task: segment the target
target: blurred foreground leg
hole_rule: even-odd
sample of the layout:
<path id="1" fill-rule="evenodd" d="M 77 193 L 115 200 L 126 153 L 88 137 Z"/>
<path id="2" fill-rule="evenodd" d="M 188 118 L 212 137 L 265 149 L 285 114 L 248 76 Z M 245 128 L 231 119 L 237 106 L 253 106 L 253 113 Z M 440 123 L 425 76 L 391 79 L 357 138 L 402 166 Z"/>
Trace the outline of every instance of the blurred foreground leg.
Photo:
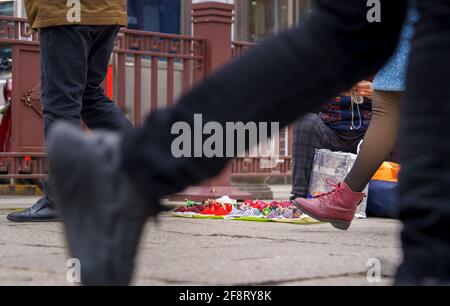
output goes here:
<path id="1" fill-rule="evenodd" d="M 426 1 L 417 1 L 421 16 L 421 20 L 417 26 L 410 62 L 405 110 L 401 134 L 401 156 L 402 167 L 400 189 L 401 219 L 405 225 L 402 237 L 405 258 L 397 279 L 398 284 L 414 285 L 423 284 L 450 284 L 450 119 L 450 68 L 450 0 L 428 0 Z"/>
<path id="2" fill-rule="evenodd" d="M 172 154 L 171 146 L 175 136 L 171 134 L 173 125 L 181 121 L 193 127 L 195 114 L 202 114 L 205 122 L 216 121 L 224 127 L 227 122 L 279 122 L 281 126 L 285 126 L 308 112 L 318 108 L 319 104 L 377 71 L 395 50 L 406 9 L 406 1 L 382 1 L 382 23 L 368 23 L 366 2 L 358 0 L 344 1 L 320 0 L 309 18 L 300 26 L 268 41 L 253 50 L 241 59 L 224 68 L 180 100 L 174 109 L 153 113 L 141 128 L 127 132 L 123 137 L 102 134 L 86 136 L 67 126 L 56 126 L 49 146 L 50 168 L 54 176 L 54 183 L 57 199 L 65 223 L 71 252 L 81 261 L 83 284 L 122 284 L 130 281 L 133 268 L 133 261 L 145 218 L 159 211 L 158 199 L 217 175 L 230 161 L 226 158 L 177 158 Z M 78 154 L 68 149 L 77 147 Z"/>

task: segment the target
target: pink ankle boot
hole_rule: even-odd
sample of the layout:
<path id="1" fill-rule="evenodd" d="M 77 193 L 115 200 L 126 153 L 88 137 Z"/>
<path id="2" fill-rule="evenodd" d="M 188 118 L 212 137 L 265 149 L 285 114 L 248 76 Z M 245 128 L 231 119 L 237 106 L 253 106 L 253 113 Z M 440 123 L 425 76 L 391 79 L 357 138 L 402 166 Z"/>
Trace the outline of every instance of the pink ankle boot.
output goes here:
<path id="1" fill-rule="evenodd" d="M 353 192 L 346 183 L 342 183 L 334 186 L 334 190 L 329 193 L 324 194 L 312 199 L 306 199 L 298 198 L 292 202 L 296 206 L 304 213 L 322 222 L 329 222 L 336 228 L 342 230 L 348 230 L 353 220 L 358 206 L 362 201 L 366 195 L 363 193 Z"/>

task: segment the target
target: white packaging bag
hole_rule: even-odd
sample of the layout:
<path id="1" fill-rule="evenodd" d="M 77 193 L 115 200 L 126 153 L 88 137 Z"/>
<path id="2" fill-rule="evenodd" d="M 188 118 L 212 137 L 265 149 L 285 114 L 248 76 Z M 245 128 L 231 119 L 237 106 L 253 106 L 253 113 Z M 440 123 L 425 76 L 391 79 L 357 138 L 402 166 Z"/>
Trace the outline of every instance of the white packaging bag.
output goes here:
<path id="1" fill-rule="evenodd" d="M 316 150 L 314 160 L 309 192 L 312 197 L 316 196 L 322 193 L 326 193 L 332 191 L 334 185 L 343 182 L 350 171 L 356 160 L 357 155 L 356 154 L 340 152 L 333 152 L 329 150 L 322 149 Z M 367 218 L 366 212 L 367 204 L 367 196 L 359 206 L 356 213 L 355 218 L 359 219 L 363 219 Z M 363 192 L 368 195 L 368 185 Z"/>

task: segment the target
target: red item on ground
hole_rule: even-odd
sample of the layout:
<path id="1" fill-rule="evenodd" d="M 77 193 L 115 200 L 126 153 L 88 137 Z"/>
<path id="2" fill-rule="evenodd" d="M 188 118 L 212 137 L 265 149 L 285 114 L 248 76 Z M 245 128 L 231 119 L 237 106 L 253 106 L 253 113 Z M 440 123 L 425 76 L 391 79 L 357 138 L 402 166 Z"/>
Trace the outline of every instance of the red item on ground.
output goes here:
<path id="1" fill-rule="evenodd" d="M 230 213 L 223 208 L 221 207 L 216 210 L 215 211 L 215 215 L 220 216 L 224 216 L 229 214 Z"/>
<path id="2" fill-rule="evenodd" d="M 188 209 L 186 207 L 182 206 L 178 207 L 175 211 L 176 212 L 182 212 L 183 213 L 188 211 Z"/>
<path id="3" fill-rule="evenodd" d="M 201 213 L 201 214 L 206 215 L 214 215 L 214 214 L 213 210 L 208 207 L 204 209 Z"/>
<path id="4" fill-rule="evenodd" d="M 197 208 L 199 207 L 194 206 L 187 209 L 189 210 L 186 211 L 196 213 L 201 213 L 199 209 Z"/>

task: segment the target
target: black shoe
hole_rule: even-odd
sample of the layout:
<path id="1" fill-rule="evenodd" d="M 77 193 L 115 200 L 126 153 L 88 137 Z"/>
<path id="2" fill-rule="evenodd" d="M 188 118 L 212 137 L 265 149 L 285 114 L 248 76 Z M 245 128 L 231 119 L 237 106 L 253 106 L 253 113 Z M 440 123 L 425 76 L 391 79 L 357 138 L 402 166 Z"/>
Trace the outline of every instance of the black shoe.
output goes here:
<path id="1" fill-rule="evenodd" d="M 11 213 L 7 217 L 8 220 L 12 222 L 54 222 L 59 221 L 56 211 L 52 205 L 44 198 L 39 199 L 36 204 L 29 208 L 21 211 Z"/>
<path id="2" fill-rule="evenodd" d="M 51 178 L 51 182 L 55 192 L 55 201 L 65 225 L 67 240 L 73 256 L 81 261 L 81 278 L 84 285 L 127 285 L 131 281 L 134 264 L 134 260 L 142 231 L 148 217 L 157 215 L 162 209 L 158 201 L 146 201 L 134 188 L 127 175 L 121 167 L 120 137 L 112 133 L 96 133 L 89 135 L 85 135 L 78 129 L 63 123 L 57 123 L 50 133 L 48 144 Z"/>

